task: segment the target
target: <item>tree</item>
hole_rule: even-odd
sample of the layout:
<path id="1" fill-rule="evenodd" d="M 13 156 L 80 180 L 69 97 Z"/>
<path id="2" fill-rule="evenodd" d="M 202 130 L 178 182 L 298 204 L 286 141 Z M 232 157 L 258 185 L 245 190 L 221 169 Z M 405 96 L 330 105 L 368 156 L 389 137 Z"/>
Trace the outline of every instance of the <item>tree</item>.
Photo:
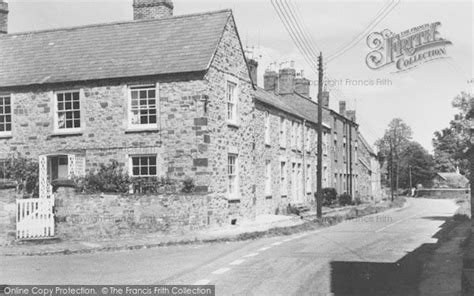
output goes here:
<path id="1" fill-rule="evenodd" d="M 452 104 L 454 108 L 458 109 L 458 112 L 450 123 L 448 127 L 440 131 L 435 132 L 433 142 L 434 151 L 435 155 L 436 169 L 443 172 L 454 172 L 458 167 L 461 173 L 469 177 L 469 163 L 465 153 L 470 146 L 470 136 L 471 138 L 470 130 L 473 126 L 474 112 L 474 97 L 471 95 L 463 92 L 454 98 Z"/>
<path id="2" fill-rule="evenodd" d="M 429 154 L 427 150 L 422 147 L 418 142 L 412 141 L 405 146 L 400 156 L 400 186 L 403 188 L 408 188 L 417 184 L 421 184 L 426 187 L 430 187 L 434 173 L 434 169 L 435 163 L 432 155 Z"/>
<path id="3" fill-rule="evenodd" d="M 393 190 L 397 191 L 399 186 L 400 165 L 401 155 L 404 148 L 412 139 L 412 130 L 401 118 L 393 118 L 385 132 L 384 136 L 376 141 L 376 145 L 379 150 L 379 157 L 387 162 L 387 169 L 389 173 L 389 184 L 392 190 L 392 199 L 393 197 Z"/>

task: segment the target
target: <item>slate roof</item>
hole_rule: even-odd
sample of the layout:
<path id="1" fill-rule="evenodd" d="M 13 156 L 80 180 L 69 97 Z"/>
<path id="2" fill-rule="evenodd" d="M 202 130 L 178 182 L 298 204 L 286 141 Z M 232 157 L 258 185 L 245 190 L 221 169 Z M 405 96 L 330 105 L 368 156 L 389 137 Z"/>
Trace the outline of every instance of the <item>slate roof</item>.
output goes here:
<path id="1" fill-rule="evenodd" d="M 291 114 L 309 121 L 313 123 L 317 124 L 317 117 L 318 107 L 317 103 L 313 102 L 308 99 L 296 94 L 287 95 L 283 96 L 274 94 L 263 89 L 258 87 L 255 93 L 255 98 L 259 101 Z M 331 129 L 330 125 L 324 122 L 323 121 L 323 126 L 327 128 L 327 129 Z"/>
<path id="2" fill-rule="evenodd" d="M 5 87 L 49 83 L 128 77 L 202 71 L 208 69 L 227 22 L 232 15 L 230 9 L 212 12 L 179 16 L 153 20 L 144 20 L 112 23 L 5 35 L 0 37 L 0 87 Z"/>
<path id="3" fill-rule="evenodd" d="M 469 183 L 469 181 L 465 176 L 455 172 L 438 172 L 437 175 L 438 175 L 444 180 L 451 184 L 465 184 Z"/>

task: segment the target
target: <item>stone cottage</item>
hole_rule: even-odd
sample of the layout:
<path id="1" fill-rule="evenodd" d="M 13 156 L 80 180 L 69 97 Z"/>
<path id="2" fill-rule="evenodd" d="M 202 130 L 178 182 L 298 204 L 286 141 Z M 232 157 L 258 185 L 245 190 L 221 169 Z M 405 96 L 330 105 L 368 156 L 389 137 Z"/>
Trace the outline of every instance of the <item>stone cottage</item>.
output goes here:
<path id="1" fill-rule="evenodd" d="M 250 217 L 255 216 L 255 176 L 252 139 L 255 128 L 253 119 L 253 88 L 235 22 L 231 10 L 224 10 L 173 17 L 173 5 L 171 1 L 155 0 L 134 0 L 134 21 L 129 21 L 23 33 L 7 34 L 6 19 L 7 4 L 2 2 L 0 46 L 0 111 L 0 158 L 4 159 L 17 153 L 33 158 L 40 158 L 40 169 L 47 173 L 48 181 L 82 175 L 111 159 L 117 160 L 131 176 L 166 176 L 179 180 L 190 177 L 195 181 L 197 191 L 212 192 L 226 196 L 238 215 Z"/>
<path id="2" fill-rule="evenodd" d="M 0 0 L 0 162 L 18 153 L 40 160 L 40 174 L 47 177 L 40 180 L 40 195 L 50 196 L 50 181 L 80 176 L 114 159 L 133 177 L 169 177 L 176 180 L 193 179 L 199 192 L 226 199 L 226 204 L 219 210 L 233 222 L 236 217 L 254 218 L 258 214 L 285 212 L 288 205 L 313 204 L 316 189 L 317 129 L 317 103 L 310 97 L 310 82 L 291 67 L 265 72 L 263 88 L 257 87 L 257 62 L 245 57 L 232 12 L 228 10 L 173 16 L 173 3 L 168 0 L 134 0 L 134 21 L 129 21 L 41 31 L 9 34 L 7 26 L 8 5 Z M 329 92 L 323 92 L 323 187 L 334 187 L 340 193 L 354 194 L 359 190 L 358 129 L 354 111 L 345 109 L 345 102 L 341 102 L 339 112 L 329 109 Z"/>
<path id="3" fill-rule="evenodd" d="M 439 172 L 432 178 L 433 188 L 468 188 L 469 186 L 469 181 L 465 176 L 461 174 L 460 175 L 459 171 L 456 172 Z"/>

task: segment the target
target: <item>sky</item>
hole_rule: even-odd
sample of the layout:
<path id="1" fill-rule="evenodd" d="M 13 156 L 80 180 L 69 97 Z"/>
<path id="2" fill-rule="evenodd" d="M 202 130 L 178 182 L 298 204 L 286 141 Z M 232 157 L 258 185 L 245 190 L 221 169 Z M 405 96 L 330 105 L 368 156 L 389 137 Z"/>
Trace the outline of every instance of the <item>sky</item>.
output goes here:
<path id="1" fill-rule="evenodd" d="M 322 50 L 323 58 L 332 56 L 340 48 L 350 43 L 348 50 L 328 62 L 324 68 L 330 93 L 330 108 L 338 110 L 338 101 L 347 100 L 348 109 L 356 109 L 357 121 L 365 138 L 371 143 L 382 136 L 390 120 L 395 117 L 403 119 L 413 130 L 413 138 L 431 152 L 433 133 L 448 126 L 456 111 L 451 105 L 452 99 L 462 91 L 473 92 L 474 83 L 469 81 L 474 79 L 473 39 L 474 33 L 474 5 L 472 0 L 455 1 L 395 0 L 360 1 L 356 0 L 279 0 L 284 2 L 292 9 L 301 29 L 305 30 L 316 55 Z M 259 63 L 259 85 L 262 86 L 263 74 L 266 69 L 288 66 L 292 60 L 296 69 L 312 82 L 317 80 L 315 69 L 305 59 L 289 35 L 270 0 L 174 0 L 174 15 L 178 15 L 232 8 L 243 45 Z M 9 0 L 9 33 L 128 20 L 132 19 L 132 0 Z M 396 73 L 393 65 L 377 70 L 370 69 L 365 61 L 370 51 L 366 41 L 368 34 L 388 29 L 396 34 L 417 26 L 440 21 L 439 36 L 452 42 L 446 49 L 448 58 L 425 63 L 409 71 Z M 311 96 L 316 97 L 318 87 L 314 84 L 311 90 Z M 378 12 L 386 12 L 383 18 Z"/>

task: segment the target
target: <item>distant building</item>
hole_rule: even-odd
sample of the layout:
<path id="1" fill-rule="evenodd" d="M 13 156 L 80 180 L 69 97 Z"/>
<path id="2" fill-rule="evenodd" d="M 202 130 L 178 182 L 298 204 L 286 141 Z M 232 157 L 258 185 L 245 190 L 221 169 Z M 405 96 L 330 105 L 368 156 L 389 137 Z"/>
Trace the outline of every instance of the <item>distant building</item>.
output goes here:
<path id="1" fill-rule="evenodd" d="M 465 188 L 469 187 L 469 180 L 463 175 L 462 175 L 458 172 L 448 172 L 446 173 L 438 172 L 434 178 L 433 179 L 433 187 L 436 188 Z"/>

